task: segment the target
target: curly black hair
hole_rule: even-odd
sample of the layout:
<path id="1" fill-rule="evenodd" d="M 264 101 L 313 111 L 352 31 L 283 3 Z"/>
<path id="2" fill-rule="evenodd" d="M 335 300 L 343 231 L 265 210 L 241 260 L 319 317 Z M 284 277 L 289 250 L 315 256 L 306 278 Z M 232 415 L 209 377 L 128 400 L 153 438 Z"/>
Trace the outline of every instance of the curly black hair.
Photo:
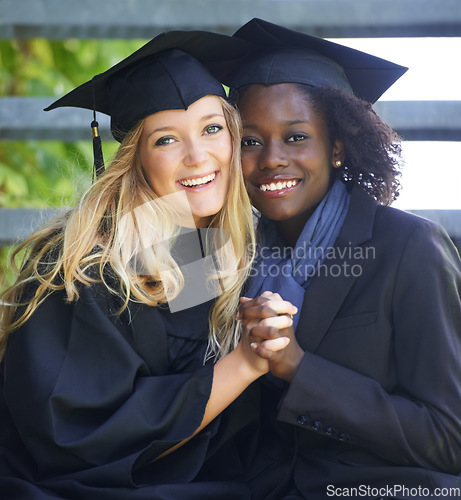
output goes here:
<path id="1" fill-rule="evenodd" d="M 398 197 L 400 186 L 400 178 L 403 161 L 401 155 L 401 139 L 398 134 L 377 115 L 370 103 L 344 91 L 328 87 L 317 87 L 301 84 L 295 84 L 308 100 L 311 106 L 325 117 L 331 142 L 338 139 L 343 142 L 346 156 L 342 167 L 335 170 L 335 175 L 345 181 L 352 181 L 361 186 L 381 204 L 388 205 Z"/>

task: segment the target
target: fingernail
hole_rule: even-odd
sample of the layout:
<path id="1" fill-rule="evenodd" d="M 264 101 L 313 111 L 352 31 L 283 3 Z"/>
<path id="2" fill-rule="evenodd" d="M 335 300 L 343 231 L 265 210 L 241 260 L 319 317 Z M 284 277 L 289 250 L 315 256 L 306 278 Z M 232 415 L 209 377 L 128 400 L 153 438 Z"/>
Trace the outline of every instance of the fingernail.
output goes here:
<path id="1" fill-rule="evenodd" d="M 258 346 L 258 344 L 256 343 L 251 343 L 250 346 L 254 349 L 256 350 Z"/>

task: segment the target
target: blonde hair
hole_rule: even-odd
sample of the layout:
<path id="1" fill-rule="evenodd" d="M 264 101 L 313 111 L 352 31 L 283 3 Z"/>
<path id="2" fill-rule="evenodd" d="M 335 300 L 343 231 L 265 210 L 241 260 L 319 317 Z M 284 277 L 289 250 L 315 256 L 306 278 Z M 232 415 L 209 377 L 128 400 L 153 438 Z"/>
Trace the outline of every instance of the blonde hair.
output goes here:
<path id="1" fill-rule="evenodd" d="M 150 234 L 153 242 L 173 242 L 180 230 L 175 221 L 174 210 L 156 196 L 145 178 L 139 155 L 138 146 L 143 129 L 142 122 L 125 137 L 110 166 L 82 197 L 77 205 L 39 230 L 17 247 L 11 258 L 13 266 L 18 253 L 24 252 L 22 265 L 15 283 L 2 294 L 0 306 L 0 360 L 4 354 L 9 334 L 23 325 L 50 294 L 59 290 L 64 291 L 67 302 L 79 300 L 79 284 L 89 286 L 101 281 L 108 292 L 122 298 L 121 312 L 133 301 L 153 306 L 166 302 L 179 293 L 184 284 L 184 277 L 166 245 L 144 245 L 143 235 Z M 214 248 L 216 260 L 223 291 L 213 305 L 209 320 L 210 330 L 207 356 L 217 358 L 224 356 L 238 343 L 240 332 L 235 318 L 241 292 L 253 258 L 254 234 L 250 203 L 244 185 L 240 163 L 241 122 L 236 109 L 219 96 L 232 140 L 229 191 L 223 207 L 214 217 L 210 225 L 221 230 L 212 232 L 214 241 L 207 241 L 207 249 Z M 34 284 L 34 291 L 29 297 L 25 292 L 28 284 Z M 145 271 L 147 257 L 153 264 Z M 231 245 L 226 244 L 226 234 L 230 237 Z"/>

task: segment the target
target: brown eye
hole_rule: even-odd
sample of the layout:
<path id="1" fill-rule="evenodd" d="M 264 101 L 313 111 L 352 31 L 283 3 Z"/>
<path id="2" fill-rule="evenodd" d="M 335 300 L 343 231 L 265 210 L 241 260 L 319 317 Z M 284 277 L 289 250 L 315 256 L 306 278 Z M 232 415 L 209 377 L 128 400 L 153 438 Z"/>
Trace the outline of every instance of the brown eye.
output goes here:
<path id="1" fill-rule="evenodd" d="M 298 142 L 307 139 L 307 136 L 304 134 L 294 134 L 288 138 L 287 142 Z"/>
<path id="2" fill-rule="evenodd" d="M 261 145 L 261 142 L 254 138 L 248 137 L 243 137 L 241 141 L 241 146 L 244 147 L 248 147 L 257 146 Z"/>

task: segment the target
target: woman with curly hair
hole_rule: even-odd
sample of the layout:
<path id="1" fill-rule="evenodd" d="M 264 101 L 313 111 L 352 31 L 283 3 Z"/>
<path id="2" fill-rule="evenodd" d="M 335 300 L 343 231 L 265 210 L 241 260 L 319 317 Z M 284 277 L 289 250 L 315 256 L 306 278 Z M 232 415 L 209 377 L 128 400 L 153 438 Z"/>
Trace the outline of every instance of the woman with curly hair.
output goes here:
<path id="1" fill-rule="evenodd" d="M 236 315 L 240 292 L 252 261 L 253 221 L 239 163 L 241 124 L 235 108 L 228 103 L 224 88 L 193 55 L 206 60 L 213 50 L 236 49 L 245 43 L 217 35 L 195 32 L 171 32 L 159 36 L 109 70 L 71 92 L 49 107 L 76 106 L 110 114 L 112 134 L 122 143 L 112 162 L 82 197 L 76 207 L 29 238 L 19 248 L 26 256 L 15 284 L 3 294 L 1 306 L 0 490 L 2 499 L 108 499 L 112 500 L 149 499 L 250 498 L 233 440 L 256 414 L 241 393 L 268 369 L 268 363 L 252 351 L 244 333 L 241 340 Z M 278 301 L 272 306 L 279 312 L 293 312 L 291 305 Z M 274 318 L 278 326 L 291 324 L 290 317 Z M 271 342 L 274 349 L 286 346 L 285 340 Z M 222 419 L 223 409 L 235 403 Z"/>
<path id="2" fill-rule="evenodd" d="M 400 138 L 375 114 L 372 104 L 406 69 L 328 41 L 255 19 L 240 29 L 234 36 L 259 44 L 260 51 L 228 79 L 239 93 L 238 107 L 243 120 L 242 161 L 243 173 L 252 203 L 261 215 L 259 223 L 259 249 L 246 295 L 241 308 L 242 321 L 252 325 L 271 311 L 262 292 L 276 292 L 299 308 L 292 327 L 279 331 L 260 324 L 251 330 L 251 345 L 261 358 L 269 360 L 270 373 L 263 378 L 260 442 L 248 468 L 255 499 L 323 499 L 340 496 L 359 498 L 424 498 L 440 487 L 461 486 L 461 420 L 461 265 L 455 248 L 444 230 L 432 222 L 389 207 L 399 192 Z M 261 341 L 284 335 L 292 339 L 285 351 L 269 352 Z"/>

